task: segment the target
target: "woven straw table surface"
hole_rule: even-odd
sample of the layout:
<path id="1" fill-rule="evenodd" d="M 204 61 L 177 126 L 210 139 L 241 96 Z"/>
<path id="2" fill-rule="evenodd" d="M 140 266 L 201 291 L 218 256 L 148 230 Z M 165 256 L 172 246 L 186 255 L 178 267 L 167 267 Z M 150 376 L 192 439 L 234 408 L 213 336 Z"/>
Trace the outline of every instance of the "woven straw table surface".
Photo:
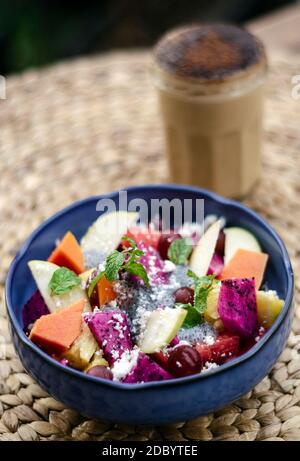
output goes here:
<path id="1" fill-rule="evenodd" d="M 35 227 L 54 212 L 75 200 L 94 194 L 104 193 L 128 185 L 167 181 L 166 166 L 163 154 L 163 141 L 156 100 L 148 70 L 149 53 L 143 52 L 115 53 L 67 62 L 37 71 L 31 71 L 7 79 L 7 100 L 1 100 L 0 123 L 0 253 L 1 257 L 0 294 L 0 440 L 204 440 L 300 440 L 300 312 L 299 301 L 300 211 L 299 203 L 300 191 L 300 102 L 291 98 L 291 76 L 300 73 L 300 58 L 276 55 L 271 59 L 270 74 L 267 90 L 267 100 L 263 155 L 264 174 L 261 183 L 247 200 L 247 204 L 267 218 L 280 234 L 288 247 L 296 274 L 296 309 L 293 330 L 285 350 L 270 374 L 251 392 L 227 408 L 192 421 L 179 423 L 165 427 L 141 427 L 108 423 L 86 419 L 46 394 L 24 370 L 13 349 L 9 335 L 4 302 L 4 285 L 7 269 L 18 247 Z"/>

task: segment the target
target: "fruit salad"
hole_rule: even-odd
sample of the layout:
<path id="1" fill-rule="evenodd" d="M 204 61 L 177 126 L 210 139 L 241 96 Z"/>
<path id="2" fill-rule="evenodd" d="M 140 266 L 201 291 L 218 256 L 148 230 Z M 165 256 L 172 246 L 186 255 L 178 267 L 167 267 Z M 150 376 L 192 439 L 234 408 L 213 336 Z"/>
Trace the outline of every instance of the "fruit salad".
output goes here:
<path id="1" fill-rule="evenodd" d="M 37 288 L 23 308 L 24 331 L 34 343 L 64 366 L 74 368 L 94 377 L 131 384 L 168 380 L 206 372 L 223 364 L 244 353 L 256 344 L 276 319 L 284 304 L 275 291 L 267 289 L 264 275 L 268 260 L 255 236 L 244 228 L 227 226 L 224 219 L 213 216 L 206 217 L 204 227 L 192 222 L 166 233 L 152 223 L 148 227 L 138 224 L 138 213 L 120 211 L 101 215 L 89 228 L 79 243 L 71 230 L 60 238 L 47 260 L 31 260 L 29 266 Z"/>

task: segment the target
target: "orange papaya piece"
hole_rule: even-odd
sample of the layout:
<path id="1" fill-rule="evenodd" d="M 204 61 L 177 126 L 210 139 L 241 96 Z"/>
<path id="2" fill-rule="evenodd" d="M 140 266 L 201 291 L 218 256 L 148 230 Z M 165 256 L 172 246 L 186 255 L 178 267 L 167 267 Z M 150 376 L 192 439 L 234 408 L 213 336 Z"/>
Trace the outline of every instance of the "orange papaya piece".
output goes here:
<path id="1" fill-rule="evenodd" d="M 32 341 L 50 353 L 60 353 L 66 351 L 78 337 L 81 331 L 82 319 L 82 314 L 84 307 L 85 300 L 80 298 L 80 300 L 69 306 L 58 311 L 40 317 L 34 324 L 29 337 Z"/>
<path id="2" fill-rule="evenodd" d="M 98 293 L 99 305 L 103 305 L 108 303 L 113 300 L 117 297 L 116 293 L 114 290 L 113 283 L 112 283 L 108 280 L 107 280 L 105 276 L 102 276 L 97 285 Z"/>
<path id="3" fill-rule="evenodd" d="M 268 258 L 267 254 L 260 252 L 256 252 L 243 249 L 236 250 L 236 252 L 223 269 L 220 279 L 222 280 L 234 278 L 255 278 L 255 285 L 257 290 L 258 290 L 262 282 Z"/>
<path id="4" fill-rule="evenodd" d="M 48 261 L 58 265 L 59 266 L 67 267 L 69 269 L 73 271 L 77 274 L 84 272 L 84 259 L 83 254 L 81 248 L 74 235 L 69 231 L 65 235 L 61 241 L 49 257 Z"/>

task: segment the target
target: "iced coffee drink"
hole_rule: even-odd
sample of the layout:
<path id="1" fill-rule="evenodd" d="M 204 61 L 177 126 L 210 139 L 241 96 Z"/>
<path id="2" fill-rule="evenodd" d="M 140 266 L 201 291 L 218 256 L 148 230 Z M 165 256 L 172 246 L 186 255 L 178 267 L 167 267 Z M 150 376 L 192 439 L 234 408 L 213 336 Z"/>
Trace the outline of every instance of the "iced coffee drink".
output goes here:
<path id="1" fill-rule="evenodd" d="M 267 64 L 264 48 L 261 42 L 247 31 L 235 26 L 219 25 L 195 25 L 174 30 L 162 38 L 157 45 L 154 52 L 154 68 L 155 82 L 158 89 L 166 139 L 166 145 L 171 181 L 200 186 L 230 197 L 242 197 L 253 187 L 260 175 L 260 162 L 263 96 Z"/>

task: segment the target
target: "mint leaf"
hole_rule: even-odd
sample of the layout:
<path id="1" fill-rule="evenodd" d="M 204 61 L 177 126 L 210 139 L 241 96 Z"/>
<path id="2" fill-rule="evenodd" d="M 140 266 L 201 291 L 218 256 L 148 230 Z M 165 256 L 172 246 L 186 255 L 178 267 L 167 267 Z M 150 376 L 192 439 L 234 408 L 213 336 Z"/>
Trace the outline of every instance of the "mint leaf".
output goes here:
<path id="1" fill-rule="evenodd" d="M 195 274 L 191 269 L 188 269 L 187 272 L 188 277 L 194 278 L 193 279 L 195 283 L 200 283 L 203 285 L 210 285 L 212 281 L 213 282 L 215 281 L 215 277 L 216 277 L 214 274 L 210 275 L 202 276 L 200 277 Z"/>
<path id="2" fill-rule="evenodd" d="M 183 324 L 183 328 L 192 328 L 199 325 L 204 321 L 202 317 L 207 307 L 207 299 L 209 292 L 215 284 L 215 277 L 214 275 L 199 277 L 190 269 L 186 272 L 189 277 L 193 278 L 194 282 L 194 305 L 190 304 L 186 304 L 176 303 L 174 307 L 180 307 L 185 309 L 188 311 L 187 315 Z"/>
<path id="3" fill-rule="evenodd" d="M 61 295 L 66 293 L 81 283 L 81 279 L 72 271 L 65 267 L 61 267 L 55 271 L 52 276 L 48 286 L 51 293 L 51 295 Z"/>
<path id="4" fill-rule="evenodd" d="M 185 265 L 191 253 L 193 248 L 191 239 L 187 238 L 182 238 L 176 240 L 172 242 L 168 250 L 168 259 L 172 261 L 174 264 L 179 265 Z"/>
<path id="5" fill-rule="evenodd" d="M 88 297 L 91 297 L 94 289 L 96 285 L 104 274 L 104 271 L 101 271 L 96 274 L 96 275 L 90 282 L 88 289 Z"/>
<path id="6" fill-rule="evenodd" d="M 194 299 L 194 304 L 195 308 L 199 314 L 203 315 L 207 307 L 207 301 L 209 290 L 209 289 L 199 286 L 201 285 L 197 285 L 195 286 Z"/>
<path id="7" fill-rule="evenodd" d="M 142 250 L 136 249 L 129 249 L 126 253 L 127 258 L 126 260 L 126 264 L 130 264 L 136 262 L 140 257 L 144 255 L 144 253 Z"/>
<path id="8" fill-rule="evenodd" d="M 144 282 L 147 285 L 145 286 L 149 286 L 150 285 L 148 276 L 144 266 L 140 263 L 133 261 L 135 262 L 132 262 L 125 264 L 124 268 L 125 270 L 133 275 L 140 277 Z"/>
<path id="9" fill-rule="evenodd" d="M 135 250 L 134 251 L 134 255 L 135 257 L 139 257 L 144 255 L 144 251 L 142 250 L 137 249 Z"/>
<path id="10" fill-rule="evenodd" d="M 148 287 L 149 285 L 149 279 L 145 267 L 138 261 L 144 254 L 143 250 L 138 249 L 134 241 L 129 237 L 123 236 L 121 240 L 128 241 L 132 247 L 125 248 L 121 251 L 115 250 L 107 256 L 105 264 L 105 268 L 104 272 L 99 272 L 92 280 L 89 286 L 88 295 L 91 296 L 95 286 L 98 282 L 103 274 L 106 278 L 106 279 L 111 282 L 117 279 L 120 270 L 126 271 L 141 278 Z"/>
<path id="11" fill-rule="evenodd" d="M 207 300 L 209 292 L 216 283 L 215 275 L 211 275 L 207 276 L 199 277 L 190 269 L 186 272 L 188 276 L 194 279 L 194 306 L 197 311 L 202 315 L 205 311 L 207 307 Z"/>
<path id="12" fill-rule="evenodd" d="M 124 253 L 115 250 L 107 257 L 105 267 L 105 276 L 110 282 L 114 281 L 118 276 L 118 273 L 122 266 L 125 260 L 125 258 Z"/>
<path id="13" fill-rule="evenodd" d="M 198 311 L 195 308 L 195 307 L 190 304 L 186 304 L 176 303 L 174 308 L 180 308 L 185 309 L 188 311 L 183 324 L 182 327 L 187 329 L 192 328 L 202 323 L 202 318 Z"/>

